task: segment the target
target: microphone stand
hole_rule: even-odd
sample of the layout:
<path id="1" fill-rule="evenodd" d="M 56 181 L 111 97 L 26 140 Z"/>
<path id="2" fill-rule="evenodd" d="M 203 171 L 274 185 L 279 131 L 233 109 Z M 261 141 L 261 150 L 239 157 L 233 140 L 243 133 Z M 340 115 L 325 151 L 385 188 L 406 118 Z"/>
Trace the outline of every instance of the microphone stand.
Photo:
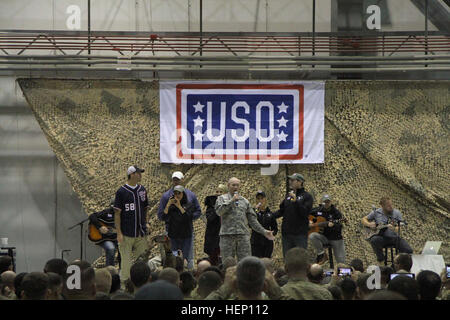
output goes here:
<path id="1" fill-rule="evenodd" d="M 80 260 L 83 260 L 83 256 L 82 258 L 83 252 L 83 230 L 84 222 L 88 221 L 90 219 L 88 218 L 85 219 L 67 229 L 69 230 L 69 231 L 78 226 L 80 226 Z"/>

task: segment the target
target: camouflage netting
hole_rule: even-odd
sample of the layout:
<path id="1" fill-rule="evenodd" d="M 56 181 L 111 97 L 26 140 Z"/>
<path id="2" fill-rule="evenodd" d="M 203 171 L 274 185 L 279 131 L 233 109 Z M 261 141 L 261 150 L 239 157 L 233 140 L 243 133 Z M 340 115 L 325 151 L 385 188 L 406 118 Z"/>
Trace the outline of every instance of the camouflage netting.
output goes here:
<path id="1" fill-rule="evenodd" d="M 151 234 L 155 235 L 163 231 L 163 224 L 155 217 L 161 194 L 170 187 L 171 172 L 178 170 L 185 172 L 185 185 L 196 193 L 202 207 L 205 196 L 213 192 L 218 183 L 225 183 L 229 177 L 236 176 L 242 179 L 242 194 L 254 201 L 255 191 L 259 188 L 267 190 L 270 208 L 276 209 L 285 192 L 286 173 L 301 172 L 307 178 L 306 187 L 315 197 L 316 203 L 324 192 L 332 195 L 338 207 L 348 219 L 344 232 L 348 261 L 359 256 L 366 264 L 375 262 L 375 255 L 361 233 L 360 218 L 369 212 L 372 205 L 377 205 L 381 195 L 390 195 L 396 208 L 400 209 L 409 224 L 402 234 L 418 254 L 427 240 L 444 240 L 441 251 L 449 262 L 450 203 L 448 198 L 450 179 L 449 170 L 450 86 L 448 81 L 327 81 L 325 96 L 325 163 L 320 165 L 282 165 L 275 176 L 261 176 L 259 165 L 168 165 L 159 163 L 159 82 L 100 80 L 40 80 L 20 79 L 19 83 L 41 127 L 87 213 L 105 208 L 119 186 L 126 181 L 126 167 L 135 163 L 146 169 L 142 183 L 149 191 Z M 200 219 L 195 222 L 195 258 L 203 256 L 203 242 L 205 223 Z M 279 235 L 275 242 L 274 258 L 281 263 L 281 241 Z"/>

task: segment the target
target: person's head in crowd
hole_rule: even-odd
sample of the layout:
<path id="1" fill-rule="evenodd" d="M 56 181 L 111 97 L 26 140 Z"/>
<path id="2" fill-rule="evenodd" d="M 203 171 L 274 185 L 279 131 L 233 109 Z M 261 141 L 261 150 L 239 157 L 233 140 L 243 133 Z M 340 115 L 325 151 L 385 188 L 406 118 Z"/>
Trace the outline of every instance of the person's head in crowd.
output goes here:
<path id="1" fill-rule="evenodd" d="M 329 290 L 328 291 L 332 294 L 333 298 L 333 300 L 343 300 L 343 294 L 341 288 L 338 286 L 330 286 L 326 288 Z"/>
<path id="2" fill-rule="evenodd" d="M 44 273 L 52 272 L 60 275 L 60 276 L 64 278 L 68 265 L 66 261 L 62 259 L 55 258 L 47 261 L 44 267 Z"/>
<path id="3" fill-rule="evenodd" d="M 125 291 L 126 292 L 130 294 L 134 294 L 135 292 L 135 288 L 131 280 L 131 278 L 127 279 L 124 283 Z"/>
<path id="4" fill-rule="evenodd" d="M 179 286 L 185 298 L 190 298 L 191 293 L 194 289 L 196 287 L 197 283 L 194 277 L 191 272 L 187 271 L 183 272 L 179 274 L 180 281 Z"/>
<path id="5" fill-rule="evenodd" d="M 380 289 L 382 290 L 376 290 L 372 293 L 367 296 L 365 300 L 407 300 L 404 296 L 396 292 L 385 289 Z"/>
<path id="6" fill-rule="evenodd" d="M 408 300 L 419 300 L 419 287 L 416 280 L 406 276 L 399 275 L 389 281 L 388 290 L 396 292 L 404 296 Z"/>
<path id="7" fill-rule="evenodd" d="M 135 296 L 135 300 L 183 300 L 183 294 L 180 288 L 172 283 L 165 280 L 159 280 L 147 284 L 140 288 L 137 292 Z"/>
<path id="8" fill-rule="evenodd" d="M 173 268 L 165 268 L 159 272 L 158 279 L 161 280 L 165 280 L 177 286 L 178 288 L 180 282 L 179 273 Z"/>
<path id="9" fill-rule="evenodd" d="M 278 267 L 274 273 L 274 277 L 278 285 L 281 287 L 285 285 L 287 283 L 288 279 L 287 275 L 284 268 L 282 267 Z"/>
<path id="10" fill-rule="evenodd" d="M 15 285 L 14 283 L 16 276 L 15 272 L 11 271 L 4 271 L 0 276 L 3 286 L 3 291 L 6 292 L 6 290 L 8 295 L 13 295 L 15 292 Z"/>
<path id="11" fill-rule="evenodd" d="M 121 283 L 120 282 L 120 275 L 118 274 L 113 274 L 111 280 L 111 285 L 110 294 L 114 294 L 115 293 L 119 290 L 120 290 Z"/>
<path id="12" fill-rule="evenodd" d="M 298 247 L 294 247 L 289 250 L 286 254 L 284 264 L 285 262 L 285 270 L 289 278 L 300 278 L 305 279 L 307 278 L 307 274 L 309 267 L 309 256 L 307 250 L 303 248 Z"/>
<path id="13" fill-rule="evenodd" d="M 275 267 L 272 259 L 265 257 L 263 258 L 261 258 L 261 260 L 264 264 L 267 271 L 268 270 L 272 275 L 275 271 Z"/>
<path id="14" fill-rule="evenodd" d="M 391 266 L 381 266 L 380 269 L 380 273 L 381 275 L 380 280 L 381 288 L 383 289 L 387 288 L 388 282 L 389 284 L 391 274 L 395 272 L 394 271 Z"/>
<path id="15" fill-rule="evenodd" d="M 316 284 L 321 284 L 322 281 L 324 277 L 324 271 L 322 266 L 316 263 L 311 265 L 307 274 L 309 281 Z"/>
<path id="16" fill-rule="evenodd" d="M 399 253 L 394 259 L 394 267 L 396 272 L 398 273 L 398 272 L 403 270 L 407 273 L 409 273 L 411 270 L 413 264 L 412 257 L 410 254 L 404 253 Z"/>
<path id="17" fill-rule="evenodd" d="M 86 261 L 78 260 L 73 261 L 68 267 L 67 272 L 63 278 L 63 297 L 68 300 L 94 300 L 96 295 L 96 291 L 95 272 L 94 268 Z M 74 276 L 79 272 L 80 277 L 79 288 L 77 288 L 77 282 Z"/>
<path id="18" fill-rule="evenodd" d="M 222 272 L 225 273 L 227 269 L 227 268 L 232 267 L 237 265 L 237 262 L 235 258 L 230 256 L 227 256 L 222 262 Z"/>
<path id="19" fill-rule="evenodd" d="M 134 263 L 130 269 L 130 277 L 131 281 L 136 289 L 135 291 L 136 291 L 141 287 L 147 283 L 149 282 L 151 274 L 150 268 L 147 263 L 146 263 L 142 261 L 136 261 L 138 262 Z"/>
<path id="20" fill-rule="evenodd" d="M 62 300 L 62 295 L 63 281 L 62 277 L 58 274 L 51 272 L 47 272 L 49 283 L 48 287 L 49 291 L 48 300 Z"/>
<path id="21" fill-rule="evenodd" d="M 111 300 L 110 296 L 104 292 L 97 292 L 95 298 L 95 300 Z"/>
<path id="22" fill-rule="evenodd" d="M 436 273 L 432 271 L 428 270 L 422 270 L 417 276 L 416 280 L 419 286 L 420 300 L 435 300 L 440 293 L 441 287 L 442 282 L 440 276 Z"/>
<path id="23" fill-rule="evenodd" d="M 210 263 L 209 259 L 203 259 L 198 262 L 196 272 L 196 277 L 198 278 L 204 271 L 206 269 L 209 267 L 211 267 L 211 261 Z"/>
<path id="24" fill-rule="evenodd" d="M 0 274 L 1 274 L 6 271 L 11 271 L 13 270 L 12 259 L 10 256 L 0 256 Z"/>
<path id="25" fill-rule="evenodd" d="M 22 288 L 22 300 L 47 300 L 49 293 L 49 282 L 48 275 L 42 272 L 31 272 L 26 275 L 23 279 L 21 284 Z"/>
<path id="26" fill-rule="evenodd" d="M 157 271 L 153 272 L 151 272 L 151 273 L 150 281 L 148 282 L 154 282 L 158 280 L 159 272 Z"/>
<path id="27" fill-rule="evenodd" d="M 111 300 L 133 300 L 134 298 L 134 296 L 128 293 L 121 291 L 119 291 L 112 295 L 110 295 Z"/>
<path id="28" fill-rule="evenodd" d="M 354 300 L 356 296 L 356 284 L 354 280 L 349 277 L 344 277 L 343 279 L 338 282 L 338 286 L 342 289 L 343 300 Z"/>
<path id="29" fill-rule="evenodd" d="M 15 294 L 18 300 L 22 299 L 21 298 L 22 292 L 22 284 L 23 278 L 29 273 L 25 272 L 24 272 L 17 274 L 14 280 Z"/>
<path id="30" fill-rule="evenodd" d="M 360 274 L 356 282 L 357 287 L 356 290 L 356 295 L 357 299 L 362 300 L 366 300 L 364 299 L 376 289 L 369 289 L 367 285 L 369 278 L 372 274 L 363 273 L 361 274 Z"/>
<path id="31" fill-rule="evenodd" d="M 112 277 L 110 272 L 105 268 L 103 268 L 95 270 L 95 277 L 96 291 L 98 292 L 102 292 L 108 294 L 110 293 L 112 281 Z"/>
<path id="32" fill-rule="evenodd" d="M 240 300 L 258 300 L 262 299 L 262 292 L 264 288 L 265 277 L 266 271 L 265 267 L 263 263 L 259 258 L 251 256 L 247 256 L 238 263 L 236 270 L 236 284 L 237 294 Z"/>
<path id="33" fill-rule="evenodd" d="M 350 266 L 355 270 L 360 272 L 363 273 L 365 272 L 363 262 L 361 259 L 355 258 L 357 259 L 353 259 L 350 263 Z"/>
<path id="34" fill-rule="evenodd" d="M 210 271 L 206 271 L 202 273 L 198 279 L 198 283 L 197 292 L 199 295 L 201 299 L 205 299 L 210 293 L 216 290 L 221 286 L 223 282 L 221 277 L 216 273 L 218 272 Z"/>
<path id="35" fill-rule="evenodd" d="M 216 266 L 211 266 L 207 268 L 202 272 L 211 271 L 216 272 L 221 278 L 223 282 L 224 279 L 224 275 L 220 269 Z"/>

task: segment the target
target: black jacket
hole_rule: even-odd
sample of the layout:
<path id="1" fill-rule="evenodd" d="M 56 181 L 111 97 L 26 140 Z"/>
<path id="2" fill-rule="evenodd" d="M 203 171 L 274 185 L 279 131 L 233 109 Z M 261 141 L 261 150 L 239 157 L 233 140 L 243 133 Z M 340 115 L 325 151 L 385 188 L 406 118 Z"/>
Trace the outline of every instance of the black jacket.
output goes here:
<path id="1" fill-rule="evenodd" d="M 100 228 L 102 225 L 99 223 L 101 222 L 105 223 L 108 227 L 114 227 L 114 209 L 111 207 L 108 208 L 99 212 L 96 212 L 89 215 L 89 220 L 95 227 Z"/>
<path id="2" fill-rule="evenodd" d="M 277 222 L 275 216 L 268 207 L 264 211 L 260 212 L 255 210 L 257 217 L 258 222 L 267 230 L 273 231 L 273 235 L 276 235 L 278 231 L 278 227 Z M 263 245 L 268 243 L 272 243 L 274 241 L 269 240 L 263 235 L 252 230 L 251 239 L 251 245 Z"/>
<path id="3" fill-rule="evenodd" d="M 327 221 L 338 220 L 343 218 L 341 212 L 333 205 L 327 210 L 321 205 L 312 210 L 311 215 L 317 216 L 320 215 L 326 219 Z M 327 237 L 328 240 L 343 240 L 342 233 L 342 223 L 334 223 L 334 226 L 330 228 L 327 226 L 324 228 L 323 235 Z"/>
<path id="4" fill-rule="evenodd" d="M 302 188 L 298 189 L 296 194 L 297 198 L 293 201 L 287 195 L 280 205 L 280 209 L 275 213 L 276 218 L 283 217 L 281 229 L 282 231 L 282 235 L 308 235 L 309 223 L 308 216 L 311 211 L 313 202 L 313 197 L 307 192 Z"/>
<path id="5" fill-rule="evenodd" d="M 205 232 L 204 245 L 204 252 L 209 255 L 214 253 L 218 248 L 220 248 L 219 244 L 220 240 L 219 234 L 221 226 L 221 219 L 216 213 L 215 208 L 215 204 L 218 196 L 206 196 L 204 203 L 207 206 L 205 216 L 206 214 L 207 223 Z"/>
<path id="6" fill-rule="evenodd" d="M 194 217 L 193 212 L 195 208 L 193 204 L 188 202 L 185 194 L 180 202 L 185 211 L 184 215 L 173 203 L 168 210 L 168 214 L 163 214 L 162 219 L 167 222 L 168 226 L 168 234 L 169 238 L 178 239 L 190 238 L 192 236 L 193 224 L 193 219 Z"/>

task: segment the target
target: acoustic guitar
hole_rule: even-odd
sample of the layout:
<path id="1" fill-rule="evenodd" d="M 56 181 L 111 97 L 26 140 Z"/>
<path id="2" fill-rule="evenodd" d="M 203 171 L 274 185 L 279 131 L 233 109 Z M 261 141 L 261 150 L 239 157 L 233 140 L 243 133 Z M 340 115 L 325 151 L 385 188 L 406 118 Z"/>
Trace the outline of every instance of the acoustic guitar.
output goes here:
<path id="1" fill-rule="evenodd" d="M 319 216 L 309 215 L 308 220 L 314 223 L 311 225 L 309 225 L 309 228 L 308 235 L 314 232 L 321 233 L 323 233 L 324 229 L 328 224 L 330 222 L 334 223 L 334 224 L 347 221 L 345 220 L 347 219 L 343 218 L 334 220 L 326 220 L 323 216 Z"/>
<path id="2" fill-rule="evenodd" d="M 102 243 L 101 242 L 109 240 L 109 241 L 113 241 L 117 240 L 117 233 L 115 229 L 106 225 L 106 224 L 100 221 L 99 222 L 99 223 L 107 228 L 108 228 L 108 232 L 104 234 L 100 232 L 100 231 L 94 224 L 90 223 L 89 222 L 88 228 L 89 232 L 88 233 L 88 239 L 96 244 Z"/>

